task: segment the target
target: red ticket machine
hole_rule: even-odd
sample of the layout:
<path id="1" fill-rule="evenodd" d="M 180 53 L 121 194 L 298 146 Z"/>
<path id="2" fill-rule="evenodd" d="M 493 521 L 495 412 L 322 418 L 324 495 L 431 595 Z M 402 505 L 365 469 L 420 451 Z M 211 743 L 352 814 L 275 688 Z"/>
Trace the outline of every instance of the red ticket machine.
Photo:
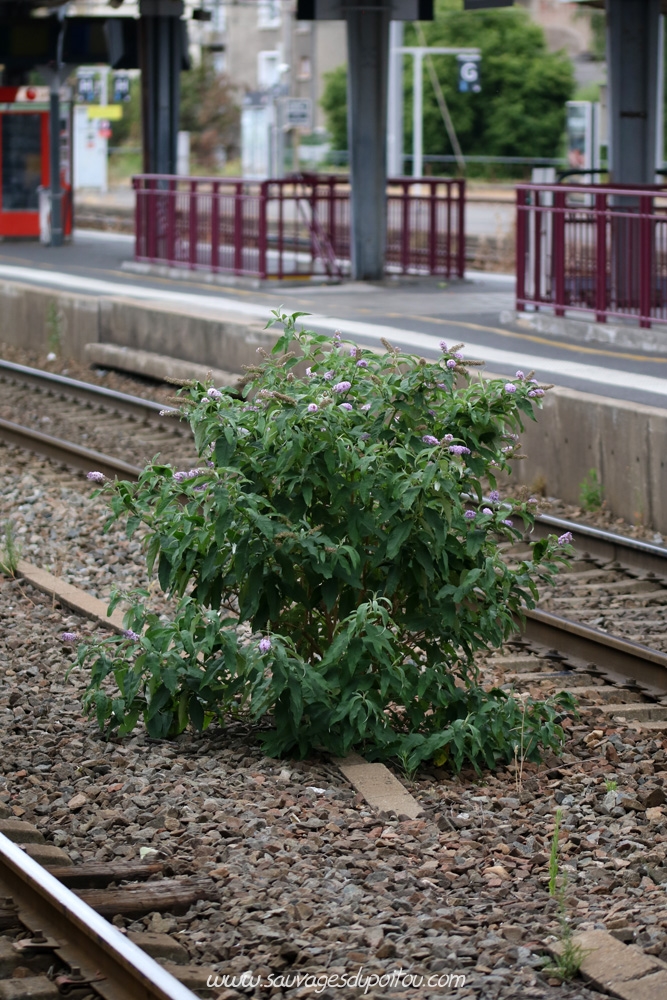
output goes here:
<path id="1" fill-rule="evenodd" d="M 50 156 L 49 91 L 47 87 L 0 87 L 0 237 L 27 237 L 38 238 L 40 234 L 39 197 L 40 188 L 48 188 L 50 184 Z M 72 225 L 71 146 L 70 102 L 61 101 L 61 183 L 63 194 L 63 227 L 65 235 L 71 235 Z"/>

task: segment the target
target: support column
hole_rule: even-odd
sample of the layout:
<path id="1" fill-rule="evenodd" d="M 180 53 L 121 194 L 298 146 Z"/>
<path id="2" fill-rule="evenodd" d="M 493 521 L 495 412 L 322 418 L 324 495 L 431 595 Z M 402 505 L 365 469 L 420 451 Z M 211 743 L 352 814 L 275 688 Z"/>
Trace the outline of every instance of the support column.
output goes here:
<path id="1" fill-rule="evenodd" d="M 654 167 L 656 160 L 656 119 L 658 104 L 658 86 L 662 87 L 662 81 L 657 80 L 660 47 L 659 30 L 661 0 L 607 0 L 607 8 L 610 94 L 610 143 L 612 178 L 614 183 L 643 185 L 655 183 Z"/>
<path id="2" fill-rule="evenodd" d="M 403 53 L 395 51 L 403 47 L 404 24 L 400 21 L 391 21 L 390 27 L 389 75 L 388 86 L 387 141 L 387 167 L 388 175 L 393 178 L 403 176 Z"/>
<path id="3" fill-rule="evenodd" d="M 143 159 L 145 173 L 175 174 L 177 167 L 177 144 L 180 96 L 180 74 L 183 62 L 181 17 L 184 7 L 182 0 L 140 0 L 139 38 L 142 94 Z"/>
<path id="4" fill-rule="evenodd" d="M 379 280 L 383 278 L 386 237 L 386 147 L 387 89 L 389 45 L 389 8 L 379 9 L 379 1 L 377 7 L 364 10 L 348 9 L 346 13 L 348 57 L 348 141 L 351 175 L 351 249 L 352 277 L 356 280 Z"/>

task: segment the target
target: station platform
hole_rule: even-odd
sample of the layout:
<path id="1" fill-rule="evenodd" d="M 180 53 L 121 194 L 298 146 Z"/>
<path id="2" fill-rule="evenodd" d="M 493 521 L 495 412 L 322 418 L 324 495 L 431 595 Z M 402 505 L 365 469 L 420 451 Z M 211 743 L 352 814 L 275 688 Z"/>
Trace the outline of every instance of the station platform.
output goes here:
<path id="1" fill-rule="evenodd" d="M 517 369 L 535 369 L 538 379 L 577 390 L 667 409 L 667 327 L 664 332 L 664 351 L 660 350 L 661 327 L 655 327 L 653 350 L 581 342 L 568 328 L 567 336 L 538 331 L 514 314 L 514 281 L 511 276 L 469 271 L 463 281 L 410 278 L 390 279 L 378 284 L 349 282 L 337 285 L 284 282 L 278 287 L 267 281 L 262 287 L 214 285 L 197 273 L 169 274 L 140 273 L 127 267 L 133 256 L 133 239 L 130 235 L 79 229 L 70 243 L 62 248 L 44 247 L 34 242 L 0 242 L 0 281 L 46 289 L 62 294 L 130 301 L 147 308 L 187 315 L 190 325 L 198 315 L 210 323 L 218 317 L 233 318 L 263 326 L 273 309 L 308 312 L 307 326 L 325 333 L 340 329 L 344 337 L 373 346 L 384 337 L 402 348 L 437 357 L 440 341 L 465 342 L 464 356 L 483 359 L 491 371 L 512 376 Z M 179 355 L 179 343 L 165 344 L 161 353 Z M 216 364 L 225 368 L 224 358 Z"/>

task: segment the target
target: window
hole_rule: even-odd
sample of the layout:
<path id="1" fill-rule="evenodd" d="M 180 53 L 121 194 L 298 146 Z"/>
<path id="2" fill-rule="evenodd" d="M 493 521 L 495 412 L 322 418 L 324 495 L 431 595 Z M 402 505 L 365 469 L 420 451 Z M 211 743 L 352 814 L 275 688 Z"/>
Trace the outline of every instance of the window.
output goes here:
<path id="1" fill-rule="evenodd" d="M 38 210 L 38 188 L 41 182 L 41 114 L 2 114 L 2 207 L 4 211 L 13 210 Z"/>
<path id="2" fill-rule="evenodd" d="M 281 17 L 280 0 L 258 0 L 257 8 L 258 10 L 258 27 L 261 29 L 272 29 L 279 28 L 281 24 Z"/>
<path id="3" fill-rule="evenodd" d="M 280 83 L 279 63 L 279 52 L 275 50 L 269 51 L 263 51 L 258 53 L 258 88 L 261 90 L 267 90 Z"/>
<path id="4" fill-rule="evenodd" d="M 300 80 L 310 80 L 311 76 L 311 61 L 309 56 L 302 56 L 299 61 L 298 78 Z"/>

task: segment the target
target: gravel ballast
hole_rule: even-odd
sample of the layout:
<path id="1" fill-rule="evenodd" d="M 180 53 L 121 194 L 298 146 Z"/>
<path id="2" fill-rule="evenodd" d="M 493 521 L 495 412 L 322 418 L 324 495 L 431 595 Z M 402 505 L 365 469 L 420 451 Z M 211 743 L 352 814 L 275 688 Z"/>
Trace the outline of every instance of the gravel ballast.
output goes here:
<path id="1" fill-rule="evenodd" d="M 67 677 L 75 652 L 59 638 L 64 630 L 86 637 L 104 633 L 18 581 L 0 579 L 0 733 L 0 800 L 15 817 L 35 823 L 49 842 L 66 850 L 74 862 L 166 859 L 174 868 L 213 879 L 218 898 L 197 903 L 185 916 L 153 914 L 127 927 L 171 933 L 185 945 L 192 961 L 219 975 L 283 976 L 353 974 L 386 976 L 400 969 L 426 976 L 465 975 L 465 986 L 370 987 L 366 996 L 589 999 L 600 995 L 578 980 L 562 986 L 541 972 L 546 940 L 560 934 L 556 902 L 548 897 L 549 857 L 556 810 L 561 809 L 560 869 L 567 875 L 566 908 L 572 927 L 607 930 L 653 955 L 667 957 L 667 823 L 664 804 L 667 739 L 589 720 L 572 721 L 564 753 L 537 766 L 526 764 L 519 779 L 510 767 L 494 775 L 427 773 L 404 783 L 424 808 L 423 820 L 375 814 L 329 760 L 277 761 L 264 758 L 254 733 L 240 726 L 167 741 L 150 741 L 141 730 L 125 740 L 103 738 L 92 721 L 82 717 L 80 698 L 86 680 L 75 670 Z M 105 600 L 113 585 L 147 585 L 139 538 L 128 541 L 120 528 L 103 537 L 104 500 L 92 500 L 87 480 L 31 456 L 1 447 L 0 519 L 13 521 L 25 557 Z M 286 988 L 220 991 L 221 996 L 313 996 L 312 985 Z M 317 996 L 360 997 L 364 989 L 329 987 Z"/>

